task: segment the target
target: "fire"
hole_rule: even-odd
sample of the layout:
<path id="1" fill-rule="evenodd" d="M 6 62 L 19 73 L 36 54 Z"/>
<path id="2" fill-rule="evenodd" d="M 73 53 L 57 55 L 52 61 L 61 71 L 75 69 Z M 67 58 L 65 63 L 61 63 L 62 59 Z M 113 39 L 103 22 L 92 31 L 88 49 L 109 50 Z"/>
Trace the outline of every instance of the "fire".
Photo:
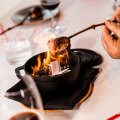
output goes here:
<path id="1" fill-rule="evenodd" d="M 36 65 L 31 67 L 32 69 L 32 76 L 37 76 L 35 75 L 39 74 L 40 69 L 43 73 L 42 69 L 43 71 L 44 69 L 44 73 L 47 73 L 49 76 L 51 74 L 50 65 L 50 63 L 54 61 L 57 61 L 61 64 L 59 65 L 66 66 L 68 65 L 68 54 L 67 50 L 64 54 L 56 56 L 54 56 L 51 54 L 49 53 L 51 52 L 46 52 L 45 57 L 43 60 L 42 62 L 42 60 L 40 56 L 41 55 L 38 55 L 37 60 L 37 61 Z"/>
<path id="2" fill-rule="evenodd" d="M 65 54 L 61 54 L 57 56 L 53 56 L 52 53 L 50 56 L 52 60 L 56 61 L 56 60 L 62 65 L 67 65 L 68 63 L 68 52 L 66 51 L 63 53 Z"/>
<path id="3" fill-rule="evenodd" d="M 49 65 L 51 60 L 50 52 L 48 52 L 47 51 L 46 56 L 43 61 L 44 67 Z"/>
<path id="4" fill-rule="evenodd" d="M 41 67 L 41 60 L 40 55 L 38 55 L 37 59 L 37 63 L 33 68 L 32 66 L 32 71 L 33 71 L 32 75 L 35 76 L 35 75 L 39 70 Z"/>

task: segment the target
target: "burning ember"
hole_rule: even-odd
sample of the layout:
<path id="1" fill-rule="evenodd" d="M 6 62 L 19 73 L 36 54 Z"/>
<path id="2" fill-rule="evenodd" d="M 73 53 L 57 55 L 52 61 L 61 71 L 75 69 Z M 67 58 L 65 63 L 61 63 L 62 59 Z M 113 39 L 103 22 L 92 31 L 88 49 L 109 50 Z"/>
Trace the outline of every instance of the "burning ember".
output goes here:
<path id="1" fill-rule="evenodd" d="M 57 56 L 53 56 L 50 52 L 46 52 L 45 55 L 45 57 L 43 58 L 39 55 L 37 56 L 37 60 L 36 65 L 31 67 L 32 69 L 32 76 L 38 76 L 40 77 L 46 75 L 55 75 L 61 73 L 62 73 L 62 71 L 68 70 L 69 64 L 69 60 L 68 53 L 67 51 L 63 54 L 61 54 Z"/>

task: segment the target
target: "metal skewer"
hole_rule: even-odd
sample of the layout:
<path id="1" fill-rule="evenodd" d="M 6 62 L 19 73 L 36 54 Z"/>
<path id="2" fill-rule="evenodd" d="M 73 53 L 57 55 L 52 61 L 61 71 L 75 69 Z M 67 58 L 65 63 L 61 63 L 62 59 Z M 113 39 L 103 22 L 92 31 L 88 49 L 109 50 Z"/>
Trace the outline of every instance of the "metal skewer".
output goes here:
<path id="1" fill-rule="evenodd" d="M 95 28 L 106 24 L 104 23 L 100 23 L 98 24 L 94 24 L 78 32 L 73 34 L 74 35 L 72 35 L 66 38 L 68 38 L 69 39 L 73 37 L 78 35 L 79 34 L 91 29 L 94 29 L 95 31 Z M 116 22 L 118 21 L 114 20 L 111 22 L 118 23 Z"/>
<path id="2" fill-rule="evenodd" d="M 33 14 L 35 14 L 39 16 L 39 14 L 37 8 L 33 7 L 29 10 L 29 12 L 28 13 L 22 21 L 17 24 L 13 26 L 8 28 L 2 32 L 1 31 L 0 35 L 2 35 L 7 32 L 15 28 L 24 24 L 24 23 L 27 19 L 29 17 Z"/>
<path id="3" fill-rule="evenodd" d="M 91 26 L 84 29 L 76 33 L 75 33 L 67 38 L 69 38 L 69 39 L 75 36 L 88 30 L 93 29 L 95 30 L 95 28 L 106 24 L 104 23 L 101 23 L 92 25 Z"/>

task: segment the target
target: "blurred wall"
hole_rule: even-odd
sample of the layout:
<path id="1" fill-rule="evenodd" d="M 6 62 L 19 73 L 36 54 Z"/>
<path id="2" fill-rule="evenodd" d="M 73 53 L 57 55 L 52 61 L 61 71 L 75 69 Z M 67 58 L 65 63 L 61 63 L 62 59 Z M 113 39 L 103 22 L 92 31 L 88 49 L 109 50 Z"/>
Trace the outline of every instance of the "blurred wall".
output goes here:
<path id="1" fill-rule="evenodd" d="M 0 0 L 0 18 L 4 15 L 10 10 L 11 10 L 12 6 L 13 7 L 21 1 L 22 0 Z"/>

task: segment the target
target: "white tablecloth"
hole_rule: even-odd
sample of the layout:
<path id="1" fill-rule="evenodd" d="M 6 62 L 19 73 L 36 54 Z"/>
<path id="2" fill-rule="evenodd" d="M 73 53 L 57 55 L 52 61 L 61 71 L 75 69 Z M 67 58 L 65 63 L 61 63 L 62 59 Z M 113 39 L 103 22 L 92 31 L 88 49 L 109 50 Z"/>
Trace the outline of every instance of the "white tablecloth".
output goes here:
<path id="1" fill-rule="evenodd" d="M 55 119 L 62 120 L 105 120 L 111 116 L 120 113 L 120 60 L 114 60 L 109 57 L 105 51 L 102 45 L 100 40 L 101 32 L 101 28 L 97 28 L 95 31 L 93 30 L 88 31 L 82 34 L 77 36 L 71 40 L 72 46 L 72 48 L 85 48 L 89 49 L 94 50 L 99 53 L 103 56 L 104 60 L 103 64 L 101 65 L 102 71 L 95 82 L 94 90 L 90 98 L 85 101 L 77 110 L 66 111 L 62 111 L 51 113 L 47 113 L 47 119 L 50 120 L 57 120 Z M 111 11 L 111 5 L 110 0 L 73 0 L 62 0 L 60 7 L 61 14 L 58 20 L 59 23 L 65 25 L 66 29 L 61 35 L 69 36 L 73 33 L 78 31 L 83 28 L 87 27 L 93 24 L 94 23 L 99 23 L 104 21 L 106 17 Z M 4 94 L 7 89 L 12 86 L 18 81 L 15 75 L 14 69 L 17 67 L 9 64 L 6 59 L 2 48 L 2 44 L 1 43 L 0 50 L 0 104 L 0 120 L 7 120 L 10 115 L 16 111 L 16 112 L 23 108 L 22 107 L 19 103 L 5 98 Z M 11 20 L 11 15 L 12 17 L 13 13 L 20 9 L 33 4 L 39 4 L 39 1 L 32 0 L 26 1 L 21 0 L 21 3 L 10 11 L 0 19 L 3 24 L 4 24 L 6 28 L 13 25 L 14 24 Z M 28 31 L 30 33 L 35 27 L 39 26 L 40 30 L 41 30 L 49 25 L 50 25 L 50 21 L 45 21 L 45 22 L 33 25 L 28 25 L 22 26 L 16 29 L 24 29 Z"/>

